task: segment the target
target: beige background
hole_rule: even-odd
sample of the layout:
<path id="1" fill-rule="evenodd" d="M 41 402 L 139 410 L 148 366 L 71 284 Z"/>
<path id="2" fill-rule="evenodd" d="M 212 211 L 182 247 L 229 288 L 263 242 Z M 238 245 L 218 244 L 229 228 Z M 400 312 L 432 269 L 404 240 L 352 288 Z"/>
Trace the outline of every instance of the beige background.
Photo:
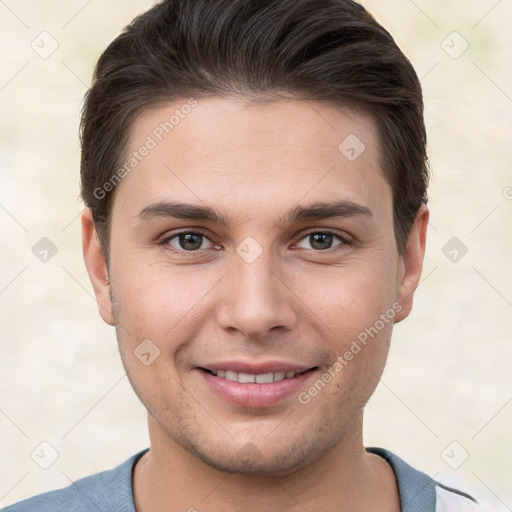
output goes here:
<path id="1" fill-rule="evenodd" d="M 512 30 L 512 0 L 477 0 L 369 0 L 365 3 L 389 30 L 416 67 L 424 87 L 433 177 L 430 193 L 431 223 L 423 278 L 410 319 L 395 328 L 390 358 L 380 386 L 367 407 L 365 444 L 387 447 L 436 479 L 468 491 L 496 511 L 512 510 L 512 379 L 511 375 L 512 281 L 512 146 L 511 142 L 512 96 Z M 0 174 L 0 313 L 1 317 L 0 392 L 0 505 L 5 505 L 37 493 L 67 485 L 74 479 L 115 466 L 148 444 L 144 411 L 130 387 L 120 363 L 113 329 L 101 323 L 82 259 L 78 216 L 83 206 L 78 197 L 79 151 L 77 134 L 80 105 L 98 55 L 127 22 L 152 3 L 144 0 L 82 0 L 54 1 L 0 0 Z M 42 237 L 48 237 L 59 251 L 45 263 L 36 258 L 31 249 Z M 456 263 L 443 254 L 443 246 L 454 236 L 469 249 Z M 48 464 L 52 453 L 44 441 L 56 449 L 59 458 L 47 469 L 42 469 L 31 457 Z"/>

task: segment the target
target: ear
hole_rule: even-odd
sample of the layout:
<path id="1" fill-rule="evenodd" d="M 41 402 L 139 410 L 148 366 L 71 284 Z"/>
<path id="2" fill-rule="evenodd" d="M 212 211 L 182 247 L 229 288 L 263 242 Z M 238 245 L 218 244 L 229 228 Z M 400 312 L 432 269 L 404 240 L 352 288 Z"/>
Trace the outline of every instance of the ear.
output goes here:
<path id="1" fill-rule="evenodd" d="M 86 208 L 82 214 L 81 218 L 82 228 L 82 244 L 85 263 L 95 294 L 100 314 L 103 320 L 110 325 L 114 326 L 114 319 L 112 306 L 110 298 L 110 286 L 106 263 L 103 251 L 100 245 L 90 209 Z"/>
<path id="2" fill-rule="evenodd" d="M 422 205 L 419 209 L 409 234 L 406 248 L 404 254 L 400 256 L 397 278 L 397 302 L 401 303 L 402 309 L 396 314 L 394 323 L 398 323 L 407 317 L 412 309 L 414 293 L 419 283 L 422 271 L 426 244 L 426 234 L 429 218 L 429 212 L 426 205 Z"/>

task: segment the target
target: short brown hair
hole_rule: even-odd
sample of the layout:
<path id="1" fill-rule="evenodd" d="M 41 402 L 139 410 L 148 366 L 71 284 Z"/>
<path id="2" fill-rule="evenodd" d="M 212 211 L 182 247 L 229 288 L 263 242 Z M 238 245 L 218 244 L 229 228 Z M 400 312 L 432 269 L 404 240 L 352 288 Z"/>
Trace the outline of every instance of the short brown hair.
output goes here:
<path id="1" fill-rule="evenodd" d="M 92 85 L 85 98 L 81 121 L 81 195 L 86 205 L 90 207 L 101 244 L 108 262 L 109 220 L 113 192 L 102 189 L 122 163 L 131 130 L 138 115 L 147 108 L 178 98 L 238 95 L 253 101 L 270 102 L 292 95 L 300 99 L 327 101 L 331 103 L 362 106 L 372 114 L 380 133 L 383 172 L 393 191 L 394 228 L 398 251 L 403 252 L 415 216 L 422 203 L 426 203 L 429 176 L 421 85 L 411 63 L 398 47 L 389 33 L 359 4 L 350 0 L 164 0 L 133 20 L 102 54 L 96 66 Z"/>

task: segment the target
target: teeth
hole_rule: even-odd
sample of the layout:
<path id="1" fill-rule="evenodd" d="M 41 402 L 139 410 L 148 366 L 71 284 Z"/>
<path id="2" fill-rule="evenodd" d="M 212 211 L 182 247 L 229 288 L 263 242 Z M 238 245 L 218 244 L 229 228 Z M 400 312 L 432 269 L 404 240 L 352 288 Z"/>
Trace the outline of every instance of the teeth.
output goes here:
<path id="1" fill-rule="evenodd" d="M 234 381 L 238 381 L 238 373 L 236 372 L 230 371 L 226 371 L 225 373 L 225 377 L 227 380 Z"/>
<path id="2" fill-rule="evenodd" d="M 274 381 L 274 374 L 272 373 L 267 373 L 265 374 L 260 374 L 255 376 L 255 382 L 258 383 L 270 383 Z"/>
<path id="3" fill-rule="evenodd" d="M 256 376 L 254 375 L 243 373 L 239 373 L 238 376 L 238 381 L 241 383 L 254 383 L 255 381 Z"/>
<path id="4" fill-rule="evenodd" d="M 295 372 L 291 371 L 285 372 L 271 372 L 263 374 L 254 375 L 241 372 L 237 372 L 228 370 L 209 370 L 216 376 L 232 381 L 243 383 L 257 383 L 261 384 L 266 383 L 270 383 L 292 378 L 295 376 Z"/>

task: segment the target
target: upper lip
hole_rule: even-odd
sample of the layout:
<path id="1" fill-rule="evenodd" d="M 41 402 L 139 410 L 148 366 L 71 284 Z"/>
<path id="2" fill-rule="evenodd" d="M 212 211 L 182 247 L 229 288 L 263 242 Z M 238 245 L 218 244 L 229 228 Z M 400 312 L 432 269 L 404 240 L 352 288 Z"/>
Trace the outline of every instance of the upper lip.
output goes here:
<path id="1" fill-rule="evenodd" d="M 280 361 L 253 362 L 241 361 L 240 360 L 236 361 L 231 360 L 212 363 L 208 363 L 199 366 L 200 368 L 217 371 L 220 370 L 228 370 L 243 373 L 257 375 L 269 373 L 284 372 L 292 371 L 296 373 L 300 373 L 315 367 L 316 366 L 305 366 L 300 364 Z"/>

